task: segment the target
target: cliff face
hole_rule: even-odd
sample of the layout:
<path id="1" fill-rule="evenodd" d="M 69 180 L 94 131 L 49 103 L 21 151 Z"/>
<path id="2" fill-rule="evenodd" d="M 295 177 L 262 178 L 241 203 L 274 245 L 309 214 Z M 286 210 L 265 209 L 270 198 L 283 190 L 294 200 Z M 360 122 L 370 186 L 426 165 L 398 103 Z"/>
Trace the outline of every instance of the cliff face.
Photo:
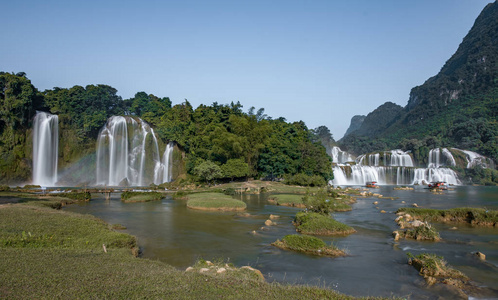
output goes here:
<path id="1" fill-rule="evenodd" d="M 351 122 L 349 127 L 344 135 L 344 137 L 354 132 L 360 128 L 362 124 L 366 117 L 367 116 L 361 115 L 356 115 L 352 117 Z"/>
<path id="2" fill-rule="evenodd" d="M 411 126 L 421 122 L 426 118 L 436 114 L 457 100 L 462 99 L 470 95 L 484 95 L 498 85 L 498 2 L 487 5 L 478 17 L 470 31 L 465 37 L 455 53 L 445 64 L 437 75 L 427 80 L 423 85 L 415 87 L 411 90 L 409 101 L 405 109 L 407 113 L 402 120 L 404 124 Z"/>
<path id="3" fill-rule="evenodd" d="M 376 137 L 383 133 L 390 125 L 398 119 L 403 112 L 403 107 L 394 103 L 390 102 L 386 102 L 367 115 L 363 120 L 359 128 L 351 132 L 355 134 L 372 137 Z"/>

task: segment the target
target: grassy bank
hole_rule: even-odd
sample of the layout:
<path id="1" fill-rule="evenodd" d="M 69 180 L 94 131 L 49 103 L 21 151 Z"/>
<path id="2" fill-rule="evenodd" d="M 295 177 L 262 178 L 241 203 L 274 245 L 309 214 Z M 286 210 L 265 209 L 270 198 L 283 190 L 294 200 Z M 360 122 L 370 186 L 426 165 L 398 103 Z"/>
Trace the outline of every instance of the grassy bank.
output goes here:
<path id="1" fill-rule="evenodd" d="M 303 234 L 320 235 L 347 235 L 356 232 L 353 228 L 347 225 L 337 221 L 331 217 L 327 215 L 323 215 L 318 213 L 308 212 L 300 212 L 296 214 L 295 223 L 297 230 Z"/>
<path id="2" fill-rule="evenodd" d="M 2 255 L 0 262 L 0 298 L 15 299 L 92 298 L 129 299 L 141 298 L 200 299 L 228 298 L 237 299 L 354 299 L 331 290 L 313 287 L 270 284 L 261 280 L 260 276 L 253 277 L 254 270 L 246 269 L 240 272 L 228 270 L 222 273 L 214 272 L 200 273 L 195 271 L 183 272 L 161 262 L 133 257 L 131 251 L 136 245 L 135 238 L 126 234 L 114 232 L 108 224 L 94 217 L 56 210 L 30 203 L 0 205 L 0 251 Z M 102 244 L 107 245 L 105 253 Z"/>
<path id="3" fill-rule="evenodd" d="M 219 193 L 199 193 L 188 195 L 187 207 L 193 209 L 203 210 L 230 211 L 237 211 L 246 209 L 246 204 L 242 201 L 234 199 L 230 196 Z"/>
<path id="4" fill-rule="evenodd" d="M 397 213 L 407 213 L 414 217 L 427 221 L 432 221 L 448 223 L 467 223 L 478 226 L 498 226 L 498 210 L 491 210 L 480 208 L 471 208 L 466 207 L 462 208 L 457 208 L 444 210 L 421 208 L 399 208 Z"/>
<path id="5" fill-rule="evenodd" d="M 302 195 L 290 194 L 279 194 L 275 195 L 272 195 L 269 199 L 269 201 L 276 204 L 277 205 L 288 206 L 293 207 L 304 208 L 305 206 L 302 200 L 303 196 Z"/>
<path id="6" fill-rule="evenodd" d="M 321 256 L 345 256 L 346 254 L 344 251 L 339 249 L 333 245 L 328 246 L 325 242 L 318 238 L 312 236 L 304 235 L 287 235 L 282 238 L 282 240 L 278 240 L 271 244 L 277 247 L 286 250 L 290 250 L 310 254 Z"/>
<path id="7" fill-rule="evenodd" d="M 140 192 L 126 191 L 121 194 L 121 200 L 126 203 L 142 202 L 155 201 L 160 200 L 165 197 L 162 194 L 158 192 Z"/>

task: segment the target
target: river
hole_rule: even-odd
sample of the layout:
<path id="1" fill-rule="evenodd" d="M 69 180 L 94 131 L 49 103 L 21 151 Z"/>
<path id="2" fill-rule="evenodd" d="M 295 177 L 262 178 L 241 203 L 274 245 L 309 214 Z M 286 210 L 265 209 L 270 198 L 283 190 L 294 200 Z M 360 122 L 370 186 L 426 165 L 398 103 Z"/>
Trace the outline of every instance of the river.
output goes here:
<path id="1" fill-rule="evenodd" d="M 393 186 L 382 186 L 374 192 L 399 199 L 358 198 L 351 212 L 334 213 L 334 218 L 355 228 L 357 232 L 346 237 L 328 237 L 322 238 L 347 251 L 348 256 L 339 258 L 318 257 L 277 249 L 269 244 L 285 235 L 296 233 L 291 221 L 299 209 L 272 205 L 267 201 L 268 194 L 237 196 L 247 203 L 247 216 L 231 212 L 209 212 L 186 209 L 185 200 L 173 200 L 169 196 L 160 201 L 143 203 L 122 203 L 117 194 L 108 201 L 95 195 L 91 202 L 67 206 L 64 210 L 94 215 L 112 224 L 122 224 L 128 228 L 124 231 L 137 237 L 144 257 L 163 261 L 178 268 L 183 269 L 193 264 L 200 258 L 208 260 L 225 259 L 238 266 L 249 265 L 261 270 L 267 280 L 295 284 L 307 284 L 334 289 L 353 296 L 408 296 L 412 299 L 430 299 L 439 297 L 453 299 L 456 295 L 443 285 L 427 287 L 424 280 L 413 267 L 407 264 L 407 253 L 417 254 L 428 252 L 443 256 L 449 264 L 469 276 L 476 285 L 488 288 L 486 293 L 472 296 L 488 298 L 498 298 L 498 228 L 477 228 L 464 224 L 451 225 L 437 223 L 433 224 L 440 233 L 442 241 L 436 243 L 407 240 L 394 241 L 391 233 L 399 228 L 394 221 L 397 208 L 416 204 L 424 208 L 484 207 L 498 210 L 498 187 L 458 186 L 441 194 L 434 194 L 420 186 L 411 191 L 393 190 Z M 264 226 L 270 214 L 280 215 L 275 226 Z M 486 255 L 486 261 L 480 261 L 471 253 L 479 251 Z"/>

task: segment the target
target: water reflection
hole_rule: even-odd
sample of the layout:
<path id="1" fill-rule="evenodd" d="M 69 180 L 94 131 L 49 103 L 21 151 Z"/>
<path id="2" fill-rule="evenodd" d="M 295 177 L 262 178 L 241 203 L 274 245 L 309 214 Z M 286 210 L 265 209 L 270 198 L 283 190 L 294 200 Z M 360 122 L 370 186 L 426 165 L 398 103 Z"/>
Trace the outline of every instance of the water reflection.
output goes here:
<path id="1" fill-rule="evenodd" d="M 350 256 L 339 258 L 322 258 L 280 250 L 269 244 L 287 234 L 296 233 L 291 221 L 299 209 L 270 205 L 267 201 L 267 195 L 244 195 L 239 198 L 247 203 L 248 217 L 235 213 L 207 212 L 187 209 L 184 200 L 173 200 L 169 197 L 157 202 L 124 204 L 116 197 L 108 201 L 98 198 L 86 204 L 67 206 L 67 210 L 94 215 L 112 224 L 117 223 L 125 225 L 128 233 L 137 236 L 145 257 L 164 261 L 179 268 L 190 266 L 200 257 L 207 259 L 225 258 L 237 265 L 250 265 L 261 270 L 269 281 L 310 284 L 329 287 L 354 296 L 411 296 L 411 298 L 430 298 L 443 295 L 448 298 L 455 297 L 441 286 L 428 288 L 416 270 L 407 264 L 406 253 L 432 252 L 442 256 L 452 265 L 463 272 L 480 285 L 498 290 L 498 228 L 476 228 L 463 224 L 457 224 L 458 230 L 451 229 L 456 225 L 434 224 L 444 240 L 438 243 L 408 240 L 394 241 L 391 234 L 397 227 L 394 213 L 398 208 L 416 203 L 420 206 L 432 208 L 448 208 L 470 206 L 498 209 L 498 187 L 457 187 L 441 195 L 432 193 L 418 186 L 414 191 L 399 191 L 385 185 L 377 191 L 381 194 L 399 199 L 359 198 L 352 211 L 333 214 L 336 219 L 355 228 L 358 232 L 349 236 L 323 239 L 347 250 Z M 263 226 L 270 214 L 280 215 L 276 226 Z M 486 262 L 479 261 L 471 254 L 477 250 L 486 254 Z M 372 203 L 379 200 L 377 206 Z"/>

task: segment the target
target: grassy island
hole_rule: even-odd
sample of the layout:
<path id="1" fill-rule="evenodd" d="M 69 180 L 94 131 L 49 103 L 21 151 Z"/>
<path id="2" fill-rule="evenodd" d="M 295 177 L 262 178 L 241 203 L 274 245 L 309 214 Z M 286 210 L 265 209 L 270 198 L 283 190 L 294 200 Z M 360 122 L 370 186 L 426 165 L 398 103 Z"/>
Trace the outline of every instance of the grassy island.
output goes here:
<path id="1" fill-rule="evenodd" d="M 427 283 L 430 285 L 437 283 L 443 283 L 450 284 L 454 286 L 460 287 L 460 288 L 468 284 L 469 278 L 459 271 L 449 267 L 443 257 L 437 256 L 434 254 L 423 253 L 419 255 L 414 256 L 409 253 L 407 254 L 409 258 L 408 263 L 416 268 L 419 272 L 421 276 L 423 276 Z"/>
<path id="2" fill-rule="evenodd" d="M 303 196 L 302 195 L 292 194 L 278 194 L 276 195 L 272 195 L 270 199 L 269 200 L 270 202 L 274 202 L 277 204 L 275 205 L 288 206 L 293 207 L 304 208 L 305 206 L 302 200 Z"/>
<path id="3" fill-rule="evenodd" d="M 344 251 L 339 249 L 333 245 L 328 246 L 325 242 L 318 238 L 312 236 L 304 235 L 285 235 L 282 239 L 272 243 L 272 245 L 285 250 L 289 250 L 311 254 L 321 256 L 329 256 L 333 257 L 340 256 L 345 256 L 346 254 Z"/>
<path id="4" fill-rule="evenodd" d="M 121 299 L 150 298 L 193 299 L 211 299 L 223 297 L 238 299 L 355 299 L 332 290 L 315 287 L 283 285 L 265 282 L 254 268 L 247 267 L 219 266 L 211 271 L 211 266 L 197 265 L 192 270 L 185 272 L 159 261 L 137 258 L 136 241 L 133 236 L 113 231 L 110 225 L 94 217 L 53 209 L 43 205 L 38 205 L 39 200 L 19 204 L 0 204 L 0 251 L 2 255 L 0 262 L 0 299 L 43 299 L 66 298 L 102 298 Z M 203 268 L 209 269 L 204 274 Z M 221 267 L 227 269 L 223 273 Z"/>
<path id="5" fill-rule="evenodd" d="M 246 209 L 246 204 L 242 201 L 234 199 L 230 196 L 219 193 L 199 193 L 188 195 L 187 207 L 193 209 L 203 210 L 226 211 L 237 211 Z"/>
<path id="6" fill-rule="evenodd" d="M 347 225 L 342 223 L 335 220 L 330 216 L 312 212 L 299 212 L 296 216 L 294 224 L 297 226 L 297 231 L 298 231 L 304 234 L 319 235 L 347 235 L 356 232 L 353 228 Z"/>
<path id="7" fill-rule="evenodd" d="M 468 223 L 477 226 L 483 226 L 498 227 L 498 210 L 491 210 L 480 208 L 472 208 L 466 207 L 443 210 L 422 208 L 408 208 L 399 208 L 397 213 L 405 213 L 425 221 L 433 221 L 447 223 Z"/>
<path id="8" fill-rule="evenodd" d="M 126 191 L 121 194 L 121 200 L 126 203 L 142 202 L 155 201 L 160 200 L 164 197 L 162 193 L 156 192 L 142 192 Z"/>

